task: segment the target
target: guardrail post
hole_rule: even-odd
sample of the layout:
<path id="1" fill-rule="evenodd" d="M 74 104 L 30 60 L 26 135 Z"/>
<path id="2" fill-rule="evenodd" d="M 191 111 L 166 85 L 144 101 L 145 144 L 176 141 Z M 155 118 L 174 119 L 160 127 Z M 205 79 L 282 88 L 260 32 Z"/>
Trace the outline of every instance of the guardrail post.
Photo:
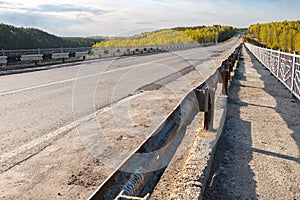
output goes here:
<path id="1" fill-rule="evenodd" d="M 232 62 L 233 64 L 232 56 L 231 54 L 227 60 L 227 64 L 229 69 L 229 73 L 233 72 L 233 67 Z"/>
<path id="2" fill-rule="evenodd" d="M 195 92 L 197 97 L 199 109 L 200 112 L 204 112 L 204 124 L 203 128 L 204 130 L 208 130 L 210 124 L 211 118 L 211 105 L 210 101 L 208 85 L 205 83 L 204 85 L 197 88 L 195 88 Z"/>
<path id="3" fill-rule="evenodd" d="M 204 129 L 207 130 L 213 130 L 214 115 L 215 105 L 214 106 L 215 100 L 215 89 L 217 88 L 209 88 L 208 91 L 208 103 L 207 101 L 208 110 L 209 111 L 205 112 L 204 119 Z"/>
<path id="4" fill-rule="evenodd" d="M 221 71 L 223 86 L 224 90 L 226 95 L 228 95 L 228 89 L 229 73 L 230 73 L 229 69 L 227 65 L 227 60 L 222 64 L 224 67 L 222 71 Z"/>
<path id="5" fill-rule="evenodd" d="M 204 121 L 203 128 L 204 130 L 208 130 L 213 129 L 214 111 L 215 91 L 215 87 L 211 88 L 209 87 L 207 83 L 203 83 L 205 84 L 200 86 L 199 87 L 194 89 L 195 92 L 197 97 L 199 109 L 200 112 L 204 112 Z"/>
<path id="6" fill-rule="evenodd" d="M 2 49 L 2 55 L 5 56 L 5 52 L 3 48 Z"/>

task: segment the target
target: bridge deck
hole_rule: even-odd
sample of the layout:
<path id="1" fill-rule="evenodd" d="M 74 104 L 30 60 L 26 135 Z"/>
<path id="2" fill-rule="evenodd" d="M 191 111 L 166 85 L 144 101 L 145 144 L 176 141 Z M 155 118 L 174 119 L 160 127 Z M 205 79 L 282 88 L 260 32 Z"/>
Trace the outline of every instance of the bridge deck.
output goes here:
<path id="1" fill-rule="evenodd" d="M 243 47 L 241 59 L 233 82 L 230 90 L 227 113 L 223 133 L 218 143 L 210 177 L 214 178 L 206 185 L 205 199 L 300 199 L 300 161 L 299 157 L 300 141 L 300 106 L 298 102 L 290 97 L 288 90 L 275 79 L 255 58 L 245 47 Z"/>

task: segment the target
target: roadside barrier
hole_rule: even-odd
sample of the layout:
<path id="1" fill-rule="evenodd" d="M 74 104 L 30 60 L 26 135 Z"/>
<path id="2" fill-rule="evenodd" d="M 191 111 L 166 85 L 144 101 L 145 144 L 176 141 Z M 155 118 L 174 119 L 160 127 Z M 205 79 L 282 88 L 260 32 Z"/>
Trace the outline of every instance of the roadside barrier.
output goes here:
<path id="1" fill-rule="evenodd" d="M 288 89 L 289 89 L 292 94 L 300 101 L 300 55 L 288 53 L 260 47 L 247 43 L 245 45 L 258 60 Z"/>
<path id="2" fill-rule="evenodd" d="M 231 74 L 239 57 L 241 44 L 235 50 L 207 80 L 200 85 L 190 90 L 182 100 L 157 129 L 153 131 L 151 135 L 142 143 L 140 147 L 133 152 L 101 185 L 91 196 L 89 200 L 113 199 L 117 200 L 126 199 L 136 199 L 145 200 L 149 199 L 151 193 L 155 187 L 167 166 L 164 165 L 170 162 L 183 136 L 179 134 L 181 129 L 185 128 L 187 120 L 195 117 L 197 113 L 204 112 L 203 126 L 205 130 L 211 130 L 214 116 L 214 104 L 215 92 L 218 86 L 221 82 L 223 94 L 227 94 L 229 85 L 232 78 Z"/>

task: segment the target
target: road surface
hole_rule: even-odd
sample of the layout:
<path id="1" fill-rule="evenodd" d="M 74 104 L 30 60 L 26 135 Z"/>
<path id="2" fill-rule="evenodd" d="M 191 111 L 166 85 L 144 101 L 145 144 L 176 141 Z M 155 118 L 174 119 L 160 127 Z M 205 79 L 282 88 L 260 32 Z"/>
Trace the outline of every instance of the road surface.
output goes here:
<path id="1" fill-rule="evenodd" d="M 213 46 L 166 53 L 94 60 L 76 63 L 53 66 L 47 70 L 1 76 L 0 81 L 0 118 L 1 122 L 0 131 L 1 135 L 0 146 L 0 199 L 14 199 L 22 197 L 22 199 L 63 199 L 86 198 L 93 192 L 117 165 L 144 140 L 160 123 L 176 105 L 189 89 L 207 79 L 217 68 L 222 60 L 228 57 L 239 43 L 239 39 L 235 38 L 229 42 Z M 101 125 L 101 131 L 109 135 L 107 143 L 98 131 L 97 123 Z"/>
<path id="2" fill-rule="evenodd" d="M 157 54 L 115 58 L 110 58 L 103 60 L 92 60 L 78 63 L 63 65 L 48 70 L 2 76 L 0 80 L 0 116 L 1 124 L 0 129 L 1 137 L 0 144 L 1 166 L 0 171 L 4 171 L 19 162 L 34 154 L 38 151 L 51 143 L 51 137 L 55 138 L 61 132 L 60 128 L 65 126 L 115 102 L 132 95 L 136 94 L 146 86 L 152 83 L 163 84 L 177 78 L 183 73 L 196 69 L 204 80 L 215 70 L 213 59 L 232 47 L 238 45 L 239 39 L 235 38 L 229 42 L 214 46 Z M 14 162 L 9 162 L 12 157 L 15 157 Z M 212 62 L 208 68 L 207 62 Z"/>

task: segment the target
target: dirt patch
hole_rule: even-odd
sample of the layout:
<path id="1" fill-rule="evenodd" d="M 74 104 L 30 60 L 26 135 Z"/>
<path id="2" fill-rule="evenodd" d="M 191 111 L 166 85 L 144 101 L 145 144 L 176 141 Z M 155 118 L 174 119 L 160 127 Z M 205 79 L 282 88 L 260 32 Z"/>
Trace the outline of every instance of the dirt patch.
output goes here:
<path id="1" fill-rule="evenodd" d="M 103 177 L 103 173 L 102 175 L 99 170 L 104 165 L 100 163 L 99 160 L 93 159 L 93 163 L 89 163 L 82 167 L 82 169 L 75 173 L 70 176 L 68 181 L 67 182 L 68 185 L 76 185 L 81 186 L 87 188 L 94 187 L 100 185 L 105 177 Z M 98 174 L 96 177 L 95 174 Z"/>
<path id="2" fill-rule="evenodd" d="M 93 158 L 82 144 L 80 139 L 75 131 L 71 131 L 55 142 L 36 155 L 11 169 L 5 172 L 0 174 L 0 199 L 18 199 L 22 196 L 22 199 L 86 199 L 109 174 L 113 170 L 94 160 Z M 76 176 L 76 182 L 74 178 L 74 176 Z"/>

